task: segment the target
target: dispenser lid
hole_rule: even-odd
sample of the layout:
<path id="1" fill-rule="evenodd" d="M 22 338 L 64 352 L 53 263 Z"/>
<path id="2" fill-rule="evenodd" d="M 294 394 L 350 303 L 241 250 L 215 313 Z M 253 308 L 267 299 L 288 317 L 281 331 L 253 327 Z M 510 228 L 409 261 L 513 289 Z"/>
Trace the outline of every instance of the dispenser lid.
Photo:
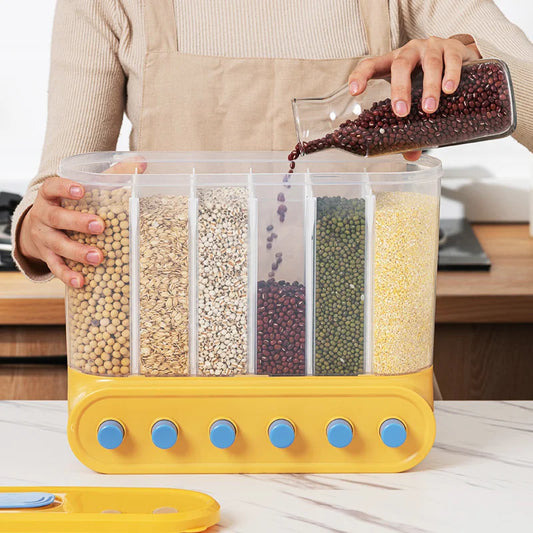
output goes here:
<path id="1" fill-rule="evenodd" d="M 0 521 L 3 530 L 32 533 L 58 533 L 62 532 L 91 533 L 95 531 L 114 533 L 152 531 L 157 533 L 184 532 L 190 533 L 203 531 L 218 522 L 220 509 L 218 502 L 208 495 L 198 492 L 179 489 L 153 488 L 95 487 L 1 487 L 0 492 Z"/>

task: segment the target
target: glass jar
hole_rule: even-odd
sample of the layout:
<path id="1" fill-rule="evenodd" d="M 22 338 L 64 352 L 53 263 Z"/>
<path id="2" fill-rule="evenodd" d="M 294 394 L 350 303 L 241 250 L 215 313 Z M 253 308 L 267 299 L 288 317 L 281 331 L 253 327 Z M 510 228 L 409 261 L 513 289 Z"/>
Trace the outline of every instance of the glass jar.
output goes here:
<path id="1" fill-rule="evenodd" d="M 298 140 L 293 157 L 335 147 L 363 156 L 372 156 L 445 146 L 498 138 L 510 135 L 516 127 L 516 113 L 511 80 L 507 65 L 500 60 L 484 59 L 463 65 L 460 82 L 454 94 L 441 93 L 438 109 L 432 114 L 425 113 L 421 106 L 423 82 L 423 73 L 419 68 L 412 76 L 412 100 L 410 112 L 406 117 L 398 117 L 393 113 L 390 95 L 390 82 L 383 79 L 370 80 L 365 91 L 356 97 L 352 96 L 347 84 L 328 96 L 321 98 L 293 99 L 293 111 Z"/>

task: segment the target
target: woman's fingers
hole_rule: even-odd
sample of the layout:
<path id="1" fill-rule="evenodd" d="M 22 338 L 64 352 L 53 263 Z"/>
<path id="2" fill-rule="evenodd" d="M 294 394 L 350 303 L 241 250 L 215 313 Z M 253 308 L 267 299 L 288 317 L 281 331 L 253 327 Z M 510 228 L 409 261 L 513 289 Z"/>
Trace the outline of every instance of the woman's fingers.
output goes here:
<path id="1" fill-rule="evenodd" d="M 43 259 L 46 262 L 52 273 L 64 283 L 69 286 L 76 288 L 81 288 L 84 284 L 84 279 L 81 273 L 75 272 L 68 268 L 62 257 L 61 257 L 49 249 L 46 249 Z"/>
<path id="2" fill-rule="evenodd" d="M 416 46 L 409 47 L 405 46 L 391 64 L 391 98 L 393 110 L 398 117 L 403 117 L 409 114 L 411 105 L 411 73 L 417 65 L 420 60 L 420 52 Z"/>
<path id="3" fill-rule="evenodd" d="M 391 98 L 394 112 L 397 116 L 404 117 L 409 113 L 411 105 L 411 75 L 416 66 L 421 65 L 424 73 L 423 84 L 422 109 L 428 113 L 434 113 L 438 108 L 441 92 L 451 94 L 457 89 L 460 79 L 462 65 L 465 60 L 475 59 L 479 57 L 478 51 L 465 46 L 457 39 L 443 39 L 435 37 L 421 40 L 412 40 L 403 47 L 378 57 L 361 60 L 348 79 L 351 95 L 358 95 L 366 89 L 369 79 L 391 76 Z"/>
<path id="4" fill-rule="evenodd" d="M 43 209 L 41 218 L 44 223 L 51 227 L 56 229 L 67 230 L 91 234 L 98 234 L 105 230 L 105 224 L 101 218 L 93 214 L 83 213 L 57 206 L 51 206 L 47 205 L 45 209 Z"/>
<path id="5" fill-rule="evenodd" d="M 421 63 L 423 71 L 423 82 L 422 109 L 427 113 L 432 113 L 436 111 L 439 103 L 442 83 L 443 57 L 443 47 L 440 39 L 429 39 L 423 53 Z"/>
<path id="6" fill-rule="evenodd" d="M 78 263 L 82 263 L 90 265 L 99 265 L 104 259 L 102 251 L 98 247 L 82 244 L 71 239 L 61 231 L 48 228 L 42 232 L 41 241 L 44 246 L 56 254 L 64 258 L 70 259 Z"/>
<path id="7" fill-rule="evenodd" d="M 454 93 L 459 84 L 462 69 L 463 57 L 459 50 L 454 47 L 444 47 L 444 62 L 445 66 L 444 70 L 444 74 L 442 78 L 442 91 L 447 94 Z"/>
<path id="8" fill-rule="evenodd" d="M 349 87 L 352 95 L 356 95 L 361 93 L 366 89 L 368 80 L 372 78 L 377 78 L 388 75 L 390 72 L 390 67 L 394 57 L 393 52 L 380 56 L 361 60 L 349 76 Z"/>
<path id="9" fill-rule="evenodd" d="M 77 200 L 83 197 L 85 192 L 83 186 L 73 181 L 64 178 L 56 177 L 50 177 L 44 181 L 39 190 L 40 193 L 45 200 L 55 202 L 62 198 Z"/>

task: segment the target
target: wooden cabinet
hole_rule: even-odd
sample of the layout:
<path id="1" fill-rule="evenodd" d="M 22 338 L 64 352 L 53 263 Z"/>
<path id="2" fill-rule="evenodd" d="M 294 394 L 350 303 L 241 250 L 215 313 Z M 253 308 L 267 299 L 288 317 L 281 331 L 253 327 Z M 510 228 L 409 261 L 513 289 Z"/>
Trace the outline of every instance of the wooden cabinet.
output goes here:
<path id="1" fill-rule="evenodd" d="M 440 272 L 438 276 L 435 345 L 434 361 L 436 374 L 443 397 L 451 400 L 473 399 L 478 400 L 533 399 L 533 240 L 529 236 L 528 225 L 486 224 L 474 225 L 474 230 L 492 262 L 491 272 Z"/>
<path id="2" fill-rule="evenodd" d="M 64 287 L 57 279 L 47 283 L 33 283 L 25 279 L 20 273 L 2 272 L 0 276 L 0 400 L 11 399 L 37 400 L 66 399 L 67 391 L 65 317 L 64 310 Z"/>
<path id="3" fill-rule="evenodd" d="M 15 399 L 33 400 L 44 399 L 65 399 L 67 392 L 66 351 L 65 325 L 0 325 L 0 400 Z"/>
<path id="4" fill-rule="evenodd" d="M 498 399 L 529 400 L 533 399 L 533 324 L 527 323 L 514 324 L 502 323 L 478 324 L 437 324 L 435 336 L 435 371 L 443 399 L 458 399 L 487 400 Z"/>

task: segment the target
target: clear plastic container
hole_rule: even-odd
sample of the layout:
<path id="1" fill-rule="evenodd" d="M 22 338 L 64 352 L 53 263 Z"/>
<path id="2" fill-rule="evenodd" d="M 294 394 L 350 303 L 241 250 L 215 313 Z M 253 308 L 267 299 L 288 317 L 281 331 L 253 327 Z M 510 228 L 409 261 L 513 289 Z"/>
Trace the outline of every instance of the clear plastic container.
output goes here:
<path id="1" fill-rule="evenodd" d="M 69 363 L 71 367 L 90 374 L 105 376 L 129 376 L 131 367 L 130 350 L 130 206 L 131 184 L 127 177 L 121 176 L 94 183 L 89 180 L 83 181 L 86 192 L 84 198 L 79 201 L 64 201 L 66 209 L 96 214 L 104 220 L 106 230 L 98 236 L 74 232 L 69 233 L 70 238 L 80 243 L 99 247 L 104 252 L 104 262 L 98 266 L 84 265 L 67 260 L 67 265 L 74 270 L 82 273 L 86 281 L 84 287 L 77 289 L 67 288 L 67 328 Z"/>
<path id="2" fill-rule="evenodd" d="M 98 376 L 232 376 L 255 373 L 276 376 L 385 374 L 408 374 L 430 367 L 432 360 L 441 162 L 426 155 L 413 164 L 398 156 L 367 160 L 336 150 L 304 158 L 289 175 L 285 153 L 100 153 L 73 157 L 62 162 L 61 175 L 85 185 L 86 195 L 81 201 L 64 203 L 70 209 L 96 213 L 107 223 L 104 235 L 70 234 L 73 239 L 102 248 L 105 262 L 97 267 L 68 263 L 87 278 L 83 289 L 67 289 L 68 356 L 70 368 Z M 111 165 L 132 155 L 143 157 L 148 164 L 143 175 L 101 174 Z"/>
<path id="3" fill-rule="evenodd" d="M 367 211 L 372 201 L 368 184 L 353 183 L 348 187 L 335 178 L 313 178 L 312 183 L 312 200 L 315 213 L 314 244 L 314 330 L 315 334 L 314 357 L 314 373 L 318 375 L 356 375 L 364 372 L 365 346 L 365 297 L 367 262 Z"/>
<path id="4" fill-rule="evenodd" d="M 249 335 L 248 331 L 250 290 L 249 281 L 251 252 L 250 247 L 250 194 L 247 175 L 208 175 L 195 175 L 197 206 L 197 215 L 195 244 L 197 261 L 196 283 L 197 297 L 196 301 L 198 374 L 205 376 L 228 376 L 244 374 L 248 371 Z"/>
<path id="5" fill-rule="evenodd" d="M 133 222 L 136 226 L 132 231 L 133 246 L 137 260 L 133 266 L 138 280 L 134 295 L 138 304 L 138 334 L 139 373 L 149 376 L 174 376 L 187 375 L 189 371 L 189 279 L 190 187 L 188 183 L 175 182 L 174 177 L 161 177 L 158 187 L 144 181 L 134 184 Z"/>
<path id="6" fill-rule="evenodd" d="M 499 60 L 485 59 L 463 65 L 460 83 L 456 91 L 449 95 L 442 93 L 437 111 L 428 115 L 421 108 L 423 73 L 419 69 L 412 75 L 412 103 L 409 115 L 400 119 L 392 111 L 389 80 L 370 80 L 365 91 L 356 97 L 352 96 L 347 84 L 327 97 L 293 99 L 293 110 L 298 140 L 293 157 L 335 147 L 364 156 L 372 156 L 493 139 L 510 135 L 516 127 L 516 115 L 512 84 L 507 64 Z"/>
<path id="7" fill-rule="evenodd" d="M 305 330 L 306 326 L 305 283 L 305 188 L 303 176 L 297 175 L 291 180 L 291 184 L 284 182 L 279 174 L 259 176 L 254 182 L 254 196 L 258 215 L 257 232 L 257 295 L 256 368 L 257 374 L 281 375 L 306 375 L 305 351 L 306 347 Z"/>

